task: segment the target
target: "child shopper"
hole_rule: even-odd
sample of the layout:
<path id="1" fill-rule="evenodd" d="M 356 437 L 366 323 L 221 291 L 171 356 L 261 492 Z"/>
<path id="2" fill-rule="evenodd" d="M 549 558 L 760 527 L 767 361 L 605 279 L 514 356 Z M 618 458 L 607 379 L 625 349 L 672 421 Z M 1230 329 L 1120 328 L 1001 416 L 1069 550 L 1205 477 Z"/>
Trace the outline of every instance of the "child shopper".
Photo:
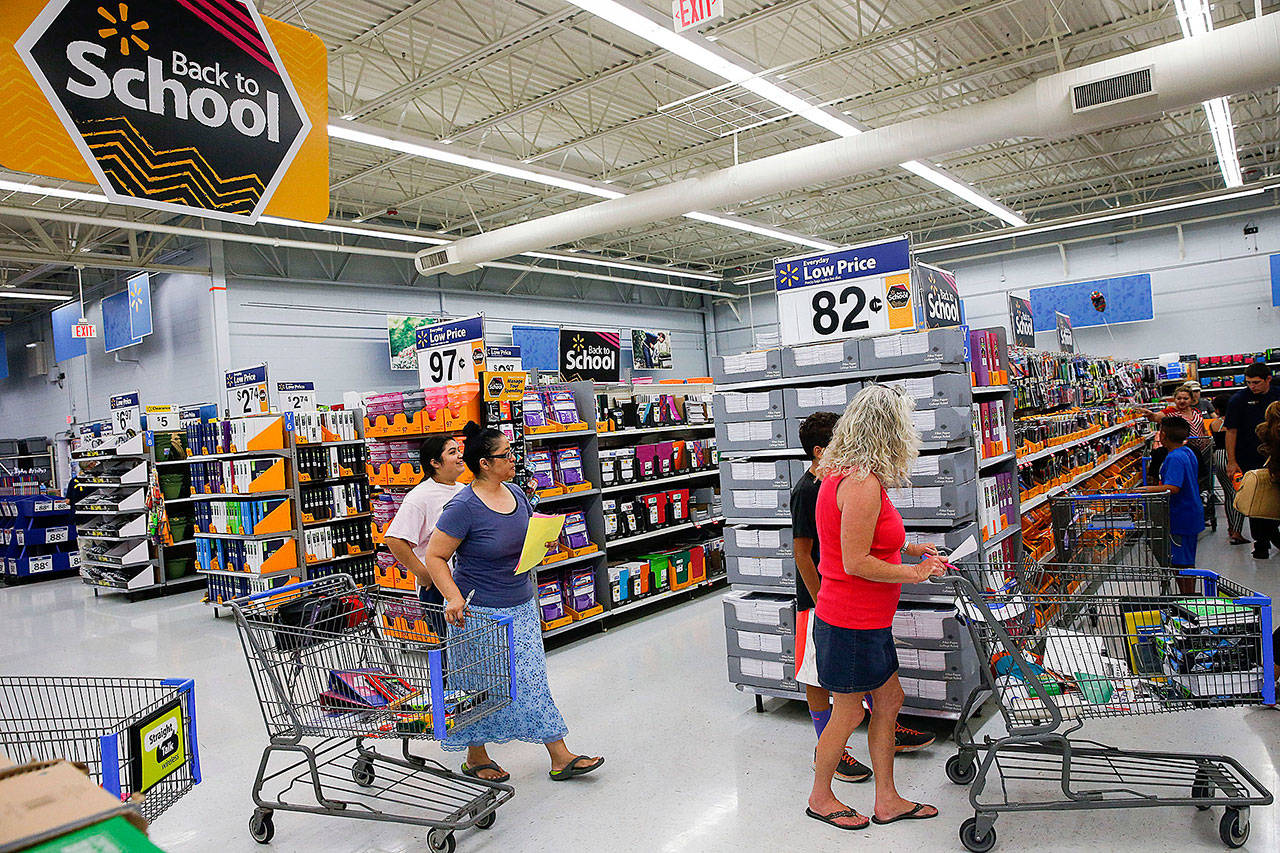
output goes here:
<path id="1" fill-rule="evenodd" d="M 1139 491 L 1150 493 L 1168 493 L 1170 497 L 1171 567 L 1176 568 L 1191 568 L 1195 565 L 1198 534 L 1205 528 L 1203 505 L 1200 494 L 1198 476 L 1199 466 L 1197 457 L 1187 444 L 1191 426 L 1181 417 L 1170 416 L 1161 420 L 1159 436 L 1162 447 L 1168 452 L 1160 468 L 1160 485 L 1142 487 Z"/>

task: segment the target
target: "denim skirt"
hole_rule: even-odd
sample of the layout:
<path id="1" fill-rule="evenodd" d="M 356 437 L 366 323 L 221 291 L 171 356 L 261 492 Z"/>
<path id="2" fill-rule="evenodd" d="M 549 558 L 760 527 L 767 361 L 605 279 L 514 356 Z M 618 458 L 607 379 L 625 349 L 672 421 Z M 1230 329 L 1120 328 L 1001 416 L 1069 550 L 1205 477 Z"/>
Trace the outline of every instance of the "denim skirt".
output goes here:
<path id="1" fill-rule="evenodd" d="M 821 687 L 839 693 L 860 693 L 872 691 L 884 685 L 898 669 L 899 665 L 891 629 L 854 629 L 830 625 L 815 615 L 813 632 L 818 678 Z"/>

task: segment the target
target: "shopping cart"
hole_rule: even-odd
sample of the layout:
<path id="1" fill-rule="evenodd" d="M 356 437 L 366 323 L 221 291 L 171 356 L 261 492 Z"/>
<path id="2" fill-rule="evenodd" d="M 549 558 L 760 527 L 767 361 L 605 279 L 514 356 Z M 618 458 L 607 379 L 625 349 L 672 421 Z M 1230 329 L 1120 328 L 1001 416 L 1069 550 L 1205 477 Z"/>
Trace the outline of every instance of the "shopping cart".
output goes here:
<path id="1" fill-rule="evenodd" d="M 249 823 L 251 837 L 263 844 L 274 836 L 273 811 L 284 810 L 430 827 L 427 846 L 433 851 L 454 851 L 456 829 L 492 827 L 498 807 L 515 795 L 512 786 L 459 775 L 433 760 L 410 753 L 410 740 L 444 739 L 449 731 L 466 727 L 512 702 L 516 688 L 511 660 L 513 625 L 509 618 L 492 619 L 468 613 L 465 629 L 445 629 L 443 608 L 357 585 L 350 576 L 340 573 L 231 601 L 269 738 L 254 781 L 253 798 L 257 807 Z M 400 740 L 400 755 L 378 751 L 377 743 Z"/>
<path id="2" fill-rule="evenodd" d="M 994 821 L 1000 812 L 1177 806 L 1226 807 L 1218 829 L 1223 842 L 1234 849 L 1248 840 L 1250 806 L 1270 805 L 1273 796 L 1237 760 L 1224 756 L 1121 749 L 1071 737 L 1090 718 L 1162 713 L 1210 707 L 1275 703 L 1271 600 L 1208 571 L 1127 565 L 1052 564 L 1033 567 L 960 566 L 961 572 L 938 580 L 953 585 L 981 661 L 982 687 L 969 698 L 956 731 L 958 751 L 946 764 L 947 776 L 958 785 L 971 783 L 970 800 L 976 813 L 959 828 L 964 847 L 982 853 L 995 845 Z M 1009 734 L 976 742 L 968 720 L 979 696 L 995 698 Z M 1178 578 L 1194 578 L 1200 590 L 1192 597 L 1179 592 Z M 1000 576 L 1008 579 L 997 590 L 984 589 Z M 1052 583 L 1030 586 L 1027 580 L 1054 577 Z"/>
<path id="3" fill-rule="evenodd" d="M 1170 532 L 1169 499 L 1167 494 L 1102 493 L 1060 495 L 1049 499 L 1056 552 L 1054 562 L 1101 565 L 1169 566 Z"/>
<path id="4" fill-rule="evenodd" d="M 88 766 L 92 778 L 123 802 L 132 802 L 147 821 L 153 821 L 201 780 L 193 680 L 86 677 L 0 676 L 0 751 L 18 763 L 63 759 Z"/>

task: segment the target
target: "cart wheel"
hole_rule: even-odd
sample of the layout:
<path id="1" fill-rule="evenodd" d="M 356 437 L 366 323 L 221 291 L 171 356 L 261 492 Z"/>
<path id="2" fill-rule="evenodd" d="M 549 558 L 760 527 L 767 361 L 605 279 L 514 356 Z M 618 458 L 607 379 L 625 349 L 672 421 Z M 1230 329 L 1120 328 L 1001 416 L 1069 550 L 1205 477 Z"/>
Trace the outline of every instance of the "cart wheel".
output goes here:
<path id="1" fill-rule="evenodd" d="M 945 766 L 946 775 L 952 782 L 958 785 L 966 785 L 972 782 L 976 776 L 977 769 L 974 758 L 963 753 L 958 753 L 948 759 Z"/>
<path id="2" fill-rule="evenodd" d="M 492 827 L 496 820 L 496 811 L 490 813 L 477 821 L 476 826 L 477 829 L 486 830 Z"/>
<path id="3" fill-rule="evenodd" d="M 1214 794 L 1214 787 L 1198 774 L 1197 774 L 1196 780 L 1191 789 L 1190 796 L 1194 799 L 1212 799 Z M 1195 808 L 1199 811 L 1209 810 L 1210 806 L 1206 804 L 1198 804 Z"/>
<path id="4" fill-rule="evenodd" d="M 975 853 L 986 853 L 992 849 L 996 842 L 996 831 L 992 826 L 983 837 L 978 838 L 976 832 L 976 818 L 968 818 L 961 825 L 959 832 L 960 840 L 966 849 Z"/>
<path id="5" fill-rule="evenodd" d="M 433 853 L 454 853 L 456 843 L 453 832 L 440 829 L 434 829 L 429 832 L 427 837 L 428 847 Z"/>
<path id="6" fill-rule="evenodd" d="M 269 844 L 274 836 L 274 826 L 271 811 L 256 810 L 250 819 L 249 824 L 249 831 L 252 838 L 259 844 Z"/>
<path id="7" fill-rule="evenodd" d="M 1228 808 L 1225 812 L 1220 822 L 1219 827 L 1220 838 L 1226 846 L 1233 849 L 1241 847 L 1247 842 L 1250 832 L 1250 824 L 1242 817 L 1240 810 Z"/>
<path id="8" fill-rule="evenodd" d="M 361 787 L 369 787 L 374 784 L 376 777 L 374 767 L 372 762 L 366 759 L 360 759 L 353 764 L 352 771 L 352 777 L 354 782 Z"/>

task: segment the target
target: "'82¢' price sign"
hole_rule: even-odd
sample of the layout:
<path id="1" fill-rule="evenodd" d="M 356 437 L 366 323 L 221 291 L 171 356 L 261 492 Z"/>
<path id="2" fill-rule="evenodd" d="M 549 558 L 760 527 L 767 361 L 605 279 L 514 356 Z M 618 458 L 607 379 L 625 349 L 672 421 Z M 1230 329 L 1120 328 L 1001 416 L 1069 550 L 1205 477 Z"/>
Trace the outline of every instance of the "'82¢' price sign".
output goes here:
<path id="1" fill-rule="evenodd" d="M 238 417 L 269 413 L 269 398 L 267 380 L 267 365 L 263 364 L 248 369 L 229 371 L 225 374 L 226 384 L 227 406 L 231 417 Z"/>
<path id="2" fill-rule="evenodd" d="M 781 342 L 790 345 L 865 336 L 896 330 L 912 330 L 915 326 L 915 309 L 910 277 L 910 238 L 905 237 L 829 252 L 775 261 L 774 268 Z"/>
<path id="3" fill-rule="evenodd" d="M 483 314 L 470 317 L 426 326 L 416 329 L 416 347 L 420 383 L 426 388 L 479 381 L 479 376 L 486 368 Z"/>

